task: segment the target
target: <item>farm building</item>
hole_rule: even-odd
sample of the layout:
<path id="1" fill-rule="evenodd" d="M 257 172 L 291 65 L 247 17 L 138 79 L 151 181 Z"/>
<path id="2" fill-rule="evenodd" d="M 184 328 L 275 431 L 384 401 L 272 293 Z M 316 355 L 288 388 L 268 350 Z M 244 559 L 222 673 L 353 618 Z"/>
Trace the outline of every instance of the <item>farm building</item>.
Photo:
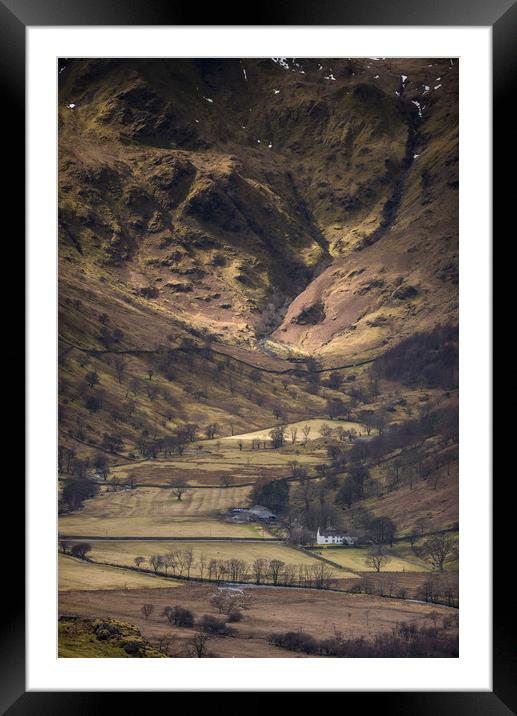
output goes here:
<path id="1" fill-rule="evenodd" d="M 248 511 L 253 515 L 260 520 L 271 521 L 276 520 L 276 515 L 266 508 L 260 505 L 255 505 Z"/>
<path id="2" fill-rule="evenodd" d="M 357 538 L 353 536 L 334 529 L 320 530 L 318 527 L 317 536 L 317 544 L 331 544 L 352 546 L 357 543 Z"/>
<path id="3" fill-rule="evenodd" d="M 229 521 L 239 524 L 246 523 L 253 521 L 256 518 L 247 510 L 231 510 L 229 514 Z"/>

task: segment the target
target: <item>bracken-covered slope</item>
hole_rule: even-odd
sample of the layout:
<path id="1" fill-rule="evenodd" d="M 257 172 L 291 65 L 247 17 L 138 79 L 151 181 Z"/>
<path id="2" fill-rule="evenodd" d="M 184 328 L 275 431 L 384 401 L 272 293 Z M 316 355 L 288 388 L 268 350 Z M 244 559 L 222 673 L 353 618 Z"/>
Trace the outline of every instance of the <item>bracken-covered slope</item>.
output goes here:
<path id="1" fill-rule="evenodd" d="M 59 129 L 60 203 L 59 207 L 61 336 L 74 344 L 99 346 L 93 308 L 111 318 L 103 329 L 105 342 L 116 341 L 119 330 L 124 348 L 148 349 L 171 331 L 181 338 L 203 331 L 216 341 L 238 347 L 251 356 L 267 353 L 287 358 L 317 355 L 328 367 L 375 356 L 413 332 L 457 321 L 458 62 L 449 60 L 421 59 L 274 59 L 232 60 L 62 60 L 59 75 Z"/>

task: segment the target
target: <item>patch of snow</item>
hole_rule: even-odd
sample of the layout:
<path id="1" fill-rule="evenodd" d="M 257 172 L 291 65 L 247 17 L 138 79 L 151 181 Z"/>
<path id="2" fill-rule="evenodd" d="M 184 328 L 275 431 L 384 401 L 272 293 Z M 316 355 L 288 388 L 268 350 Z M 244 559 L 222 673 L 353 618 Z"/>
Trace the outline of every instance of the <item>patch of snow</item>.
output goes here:
<path id="1" fill-rule="evenodd" d="M 421 154 L 413 154 L 413 160 L 417 159 L 420 155 Z"/>
<path id="2" fill-rule="evenodd" d="M 378 74 L 373 77 L 374 79 L 378 79 L 380 78 L 380 74 L 379 76 Z"/>
<path id="3" fill-rule="evenodd" d="M 214 100 L 210 98 L 202 96 L 204 97 L 201 97 L 207 101 L 207 102 L 212 103 L 214 102 Z"/>
<path id="4" fill-rule="evenodd" d="M 401 78 L 402 84 L 406 84 L 405 83 L 408 78 L 408 76 L 403 74 L 402 73 Z"/>
<path id="5" fill-rule="evenodd" d="M 268 147 L 269 148 L 271 149 L 273 145 L 271 144 L 273 143 L 269 142 Z"/>
<path id="6" fill-rule="evenodd" d="M 437 77 L 435 81 L 439 82 L 441 79 L 441 77 Z"/>
<path id="7" fill-rule="evenodd" d="M 423 84 L 425 85 L 422 85 L 424 89 L 424 92 L 421 94 L 425 94 L 429 92 L 430 88 L 430 86 Z"/>
<path id="8" fill-rule="evenodd" d="M 242 128 L 245 129 L 246 129 L 246 126 L 245 125 L 241 125 Z"/>
<path id="9" fill-rule="evenodd" d="M 59 69 L 59 74 L 64 71 L 65 68 L 66 70 L 66 66 L 63 66 L 63 67 Z"/>
<path id="10" fill-rule="evenodd" d="M 327 80 L 331 80 L 335 81 L 336 79 L 333 74 L 332 71 L 328 76 L 324 76 L 324 79 Z"/>
<path id="11" fill-rule="evenodd" d="M 398 96 L 400 96 L 400 92 L 399 91 L 395 91 L 395 94 Z"/>
<path id="12" fill-rule="evenodd" d="M 70 103 L 65 105 L 67 106 L 65 107 L 72 109 L 74 109 L 76 107 L 75 103 Z"/>
<path id="13" fill-rule="evenodd" d="M 273 89 L 273 92 L 275 95 L 280 93 L 280 90 L 278 89 Z"/>
<path id="14" fill-rule="evenodd" d="M 247 80 L 247 76 L 245 68 L 243 68 L 243 73 L 245 80 L 246 82 Z"/>
<path id="15" fill-rule="evenodd" d="M 288 70 L 290 69 L 289 65 L 287 61 L 287 58 L 283 58 L 277 57 L 279 58 L 271 58 L 273 62 L 274 62 L 283 68 L 283 69 Z"/>
<path id="16" fill-rule="evenodd" d="M 259 143 L 260 145 L 261 141 L 262 140 L 257 139 L 257 143 Z"/>
<path id="17" fill-rule="evenodd" d="M 443 85 L 439 84 L 435 86 L 434 89 L 435 90 L 439 89 L 439 88 Z"/>
<path id="18" fill-rule="evenodd" d="M 420 104 L 418 101 L 412 100 L 412 103 L 417 107 L 418 111 L 419 117 L 422 118 L 422 109 Z"/>
<path id="19" fill-rule="evenodd" d="M 196 122 L 194 123 L 199 123 L 199 120 L 197 119 L 193 120 Z"/>
<path id="20" fill-rule="evenodd" d="M 319 71 L 323 70 L 323 66 L 320 64 L 319 63 L 317 70 Z"/>

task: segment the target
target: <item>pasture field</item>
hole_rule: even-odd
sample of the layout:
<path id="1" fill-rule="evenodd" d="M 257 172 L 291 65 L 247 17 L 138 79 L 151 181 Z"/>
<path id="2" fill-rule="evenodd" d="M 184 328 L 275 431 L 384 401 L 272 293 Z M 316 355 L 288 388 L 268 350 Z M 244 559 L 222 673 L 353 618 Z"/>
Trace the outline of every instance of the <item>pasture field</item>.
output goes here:
<path id="1" fill-rule="evenodd" d="M 251 565 L 256 559 L 279 560 L 288 565 L 317 565 L 321 563 L 308 554 L 280 543 L 240 542 L 194 542 L 110 541 L 92 542 L 92 550 L 89 554 L 90 559 L 100 562 L 107 562 L 133 566 L 135 556 L 142 556 L 146 558 L 146 562 L 141 565 L 145 568 L 150 570 L 149 558 L 153 555 L 162 555 L 184 549 L 189 548 L 193 549 L 194 559 L 191 571 L 191 577 L 201 576 L 200 565 L 200 555 L 204 556 L 206 563 L 211 559 L 223 560 L 238 559 L 246 562 Z M 354 578 L 354 574 L 337 568 L 332 570 L 334 578 Z M 207 577 L 205 565 L 204 576 Z"/>
<path id="2" fill-rule="evenodd" d="M 459 576 L 457 571 L 431 572 L 395 572 L 385 571 L 378 573 L 372 572 L 360 573 L 361 581 L 346 579 L 337 581 L 338 588 L 347 589 L 356 589 L 366 581 L 368 585 L 368 593 L 373 594 L 383 594 L 391 596 L 398 596 L 402 593 L 405 598 L 422 600 L 422 589 L 426 583 L 432 582 L 434 592 L 440 594 L 446 599 L 446 594 L 449 590 L 457 600 Z"/>
<path id="3" fill-rule="evenodd" d="M 227 523 L 217 517 L 230 507 L 246 504 L 249 488 L 236 487 L 188 490 L 179 501 L 168 489 L 146 487 L 127 491 L 105 492 L 92 499 L 85 501 L 83 509 L 72 514 L 61 516 L 59 520 L 59 534 L 101 536 L 118 536 L 223 537 L 263 537 L 263 531 L 260 525 Z"/>
<path id="4" fill-rule="evenodd" d="M 291 443 L 290 429 L 296 430 L 295 444 L 300 444 L 304 442 L 305 438 L 302 430 L 307 425 L 310 429 L 308 447 L 312 441 L 321 437 L 320 431 L 323 425 L 326 425 L 333 429 L 340 427 L 347 431 L 355 430 L 358 435 L 366 433 L 366 427 L 360 423 L 347 421 L 338 419 L 312 418 L 311 419 L 303 420 L 286 424 L 286 433 L 289 443 Z M 226 442 L 231 442 L 259 440 L 265 440 L 269 441 L 269 434 L 272 428 L 269 427 L 258 430 L 237 435 L 225 437 L 221 439 Z"/>
<path id="5" fill-rule="evenodd" d="M 320 639 L 334 636 L 336 630 L 341 632 L 345 638 L 363 637 L 369 641 L 380 633 L 389 633 L 398 624 L 406 622 L 421 626 L 433 626 L 433 612 L 439 620 L 457 615 L 457 610 L 432 604 L 424 604 L 361 594 L 338 593 L 321 590 L 254 588 L 249 587 L 252 603 L 245 611 L 243 622 L 231 625 L 237 631 L 234 638 L 214 638 L 210 640 L 210 650 L 218 657 L 287 657 L 304 655 L 275 648 L 267 642 L 270 633 L 302 630 Z M 190 609 L 197 618 L 205 614 L 220 616 L 209 600 L 217 589 L 210 585 L 185 583 L 174 589 L 150 589 L 100 592 L 90 591 L 63 592 L 59 596 L 59 609 L 61 614 L 75 614 L 85 617 L 115 618 L 135 625 L 146 639 L 154 643 L 162 636 L 171 636 L 171 627 L 162 614 L 165 606 L 179 605 Z M 192 629 L 174 628 L 172 633 L 180 648 L 192 635 Z M 151 603 L 154 607 L 152 614 L 145 620 L 141 611 L 143 603 Z M 457 633 L 457 627 L 453 626 L 450 631 Z"/>
<path id="6" fill-rule="evenodd" d="M 58 569 L 58 591 L 81 590 L 98 590 L 131 589 L 175 587 L 179 583 L 152 575 L 148 575 L 114 567 L 107 567 L 80 560 L 67 555 L 59 554 Z"/>
<path id="7" fill-rule="evenodd" d="M 368 554 L 368 549 L 360 547 L 346 547 L 340 548 L 324 547 L 313 550 L 317 553 L 330 560 L 339 564 L 345 568 L 359 572 L 367 572 L 374 571 L 364 563 Z M 381 571 L 398 572 L 425 572 L 429 571 L 429 565 L 415 556 L 410 556 L 405 550 L 403 556 L 397 552 L 397 546 L 390 550 L 386 550 L 386 554 L 389 558 L 388 563 L 383 566 Z"/>
<path id="8" fill-rule="evenodd" d="M 203 449 L 190 448 L 182 457 L 169 460 L 158 459 L 142 461 L 134 464 L 123 464 L 112 468 L 112 475 L 122 480 L 132 478 L 139 484 L 166 484 L 175 479 L 189 485 L 219 485 L 222 475 L 231 474 L 235 484 L 253 483 L 264 469 L 271 475 L 277 478 L 286 476 L 290 473 L 289 462 L 295 459 L 309 468 L 326 461 L 326 454 L 321 446 L 317 446 L 297 449 L 294 445 L 287 445 L 282 449 L 265 449 L 251 450 L 250 444 L 244 444 L 242 451 L 238 445 L 239 440 L 235 437 L 221 440 L 220 445 L 216 445 L 217 441 L 210 441 L 210 448 L 206 441 L 197 445 Z"/>

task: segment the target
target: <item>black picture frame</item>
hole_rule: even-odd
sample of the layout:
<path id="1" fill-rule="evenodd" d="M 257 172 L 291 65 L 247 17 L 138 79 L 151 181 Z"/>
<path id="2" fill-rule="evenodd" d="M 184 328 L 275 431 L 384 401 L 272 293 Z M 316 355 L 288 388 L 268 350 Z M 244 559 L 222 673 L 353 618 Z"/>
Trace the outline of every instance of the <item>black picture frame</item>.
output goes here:
<path id="1" fill-rule="evenodd" d="M 500 170 L 494 177 L 494 205 L 501 223 L 510 216 L 513 206 L 513 183 L 504 178 L 503 166 L 511 165 L 511 152 L 516 153 L 511 139 L 514 119 L 510 109 L 514 98 L 511 83 L 517 69 L 517 0 L 436 0 L 432 3 L 421 0 L 361 0 L 353 3 L 348 0 L 285 0 L 281 3 L 256 5 L 249 17 L 237 16 L 230 4 L 226 8 L 216 4 L 203 8 L 203 23 L 198 23 L 200 9 L 192 4 L 158 0 L 0 0 L 0 76 L 2 84 L 3 110 L 0 114 L 4 140 L 14 151 L 9 167 L 9 181 L 4 198 L 10 214 L 17 217 L 16 243 L 22 248 L 21 229 L 25 208 L 25 31 L 28 26 L 107 25 L 260 25 L 491 26 L 493 35 L 494 168 Z M 382 713 L 447 715 L 463 713 L 471 715 L 516 713 L 517 708 L 515 632 L 512 628 L 512 617 L 504 611 L 511 593 L 505 597 L 503 584 L 507 579 L 503 563 L 506 545 L 511 537 L 511 521 L 503 519 L 503 504 L 513 503 L 507 492 L 513 487 L 506 484 L 494 488 L 494 525 L 493 664 L 493 692 L 363 692 L 346 694 L 346 708 L 358 708 L 358 700 L 368 696 L 367 708 L 380 708 Z M 121 694 L 86 692 L 25 692 L 25 656 L 24 569 L 15 563 L 9 569 L 9 607 L 2 612 L 1 639 L 0 705 L 2 712 L 15 716 L 22 714 L 92 714 L 107 709 L 122 708 Z M 21 513 L 24 502 L 23 481 L 11 479 L 4 496 Z M 131 694 L 129 714 L 146 707 L 142 699 L 150 694 Z M 267 694 L 257 694 L 254 708 L 271 706 Z"/>

